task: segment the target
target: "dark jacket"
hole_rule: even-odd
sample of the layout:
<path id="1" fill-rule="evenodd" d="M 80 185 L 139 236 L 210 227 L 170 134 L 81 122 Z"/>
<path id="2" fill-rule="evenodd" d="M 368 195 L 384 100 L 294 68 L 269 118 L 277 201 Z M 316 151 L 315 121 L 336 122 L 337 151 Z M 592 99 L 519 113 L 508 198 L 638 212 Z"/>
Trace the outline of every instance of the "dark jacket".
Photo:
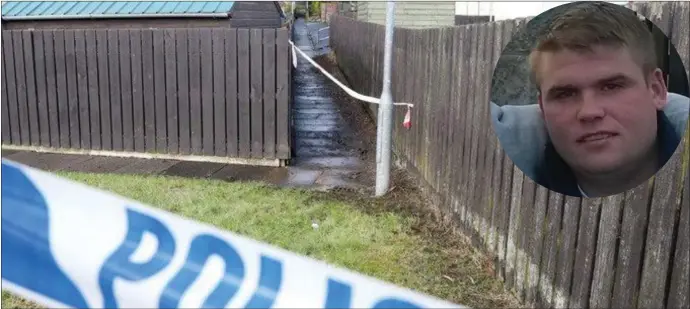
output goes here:
<path id="1" fill-rule="evenodd" d="M 537 177 L 536 182 L 553 191 L 572 196 L 583 197 L 578 187 L 575 176 L 571 169 L 557 152 L 549 139 L 545 147 L 544 159 L 537 169 Z M 658 127 L 657 134 L 657 138 L 659 150 L 659 167 L 663 166 L 672 156 L 680 141 L 680 137 L 676 132 L 670 121 L 663 112 L 659 111 L 657 114 L 657 123 Z"/>

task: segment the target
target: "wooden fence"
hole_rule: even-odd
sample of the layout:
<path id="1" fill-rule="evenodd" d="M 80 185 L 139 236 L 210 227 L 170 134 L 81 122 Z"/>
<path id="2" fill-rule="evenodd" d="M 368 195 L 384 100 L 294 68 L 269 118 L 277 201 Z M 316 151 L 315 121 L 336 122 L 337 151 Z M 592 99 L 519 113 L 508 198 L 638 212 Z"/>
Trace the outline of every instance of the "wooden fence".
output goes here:
<path id="1" fill-rule="evenodd" d="M 676 153 L 651 182 L 624 193 L 604 198 L 576 198 L 551 192 L 525 176 L 504 153 L 491 129 L 488 100 L 493 69 L 504 47 L 518 28 L 525 25 L 527 18 L 448 28 L 421 30 L 398 28 L 395 33 L 393 92 L 396 101 L 416 103 L 412 113 L 413 128 L 406 130 L 397 122 L 402 120 L 405 110 L 396 108 L 394 138 L 396 152 L 410 169 L 418 174 L 437 201 L 444 221 L 471 235 L 495 259 L 497 273 L 524 304 L 548 308 L 663 308 L 688 308 L 688 264 L 690 197 L 688 163 L 690 155 L 687 132 Z M 356 91 L 375 96 L 381 93 L 384 27 L 338 16 L 331 21 L 331 42 L 340 66 Z M 634 3 L 636 7 L 668 34 L 682 57 L 686 70 L 690 64 L 690 2 L 657 3 Z"/>
<path id="2" fill-rule="evenodd" d="M 2 30 L 2 144 L 59 149 L 103 150 L 121 152 L 156 153 L 234 158 L 283 160 L 290 158 L 290 67 L 287 29 L 206 29 L 35 30 Z"/>

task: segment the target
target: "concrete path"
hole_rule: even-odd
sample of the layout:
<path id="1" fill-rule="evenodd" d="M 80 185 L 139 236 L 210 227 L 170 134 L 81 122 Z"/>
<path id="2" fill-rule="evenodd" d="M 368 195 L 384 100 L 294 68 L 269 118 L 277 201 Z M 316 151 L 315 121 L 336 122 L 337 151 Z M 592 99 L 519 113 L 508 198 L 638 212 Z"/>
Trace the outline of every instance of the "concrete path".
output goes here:
<path id="1" fill-rule="evenodd" d="M 295 151 L 296 157 L 292 164 L 291 173 L 305 182 L 313 182 L 317 185 L 353 187 L 350 176 L 361 168 L 361 163 L 357 151 L 350 145 L 350 141 L 353 137 L 352 132 L 340 114 L 338 106 L 330 94 L 331 87 L 338 87 L 303 58 L 298 57 L 298 66 L 294 74 L 294 100 L 293 109 L 295 133 Z M 302 18 L 295 22 L 293 39 L 296 46 L 312 57 L 328 53 L 328 49 L 314 50 L 308 35 L 310 31 L 315 31 L 325 26 L 324 24 L 306 24 Z"/>

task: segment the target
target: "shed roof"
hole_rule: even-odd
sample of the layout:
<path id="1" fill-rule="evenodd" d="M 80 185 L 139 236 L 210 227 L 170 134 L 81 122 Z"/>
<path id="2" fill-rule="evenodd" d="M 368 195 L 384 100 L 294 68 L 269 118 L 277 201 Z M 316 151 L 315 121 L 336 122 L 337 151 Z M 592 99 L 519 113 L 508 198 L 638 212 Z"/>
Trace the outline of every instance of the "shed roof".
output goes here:
<path id="1" fill-rule="evenodd" d="M 132 18 L 155 17 L 227 17 L 235 2 L 231 1 L 2 1 L 2 18 L 7 20 L 18 19 L 30 20 L 35 19 L 77 19 L 100 18 Z"/>

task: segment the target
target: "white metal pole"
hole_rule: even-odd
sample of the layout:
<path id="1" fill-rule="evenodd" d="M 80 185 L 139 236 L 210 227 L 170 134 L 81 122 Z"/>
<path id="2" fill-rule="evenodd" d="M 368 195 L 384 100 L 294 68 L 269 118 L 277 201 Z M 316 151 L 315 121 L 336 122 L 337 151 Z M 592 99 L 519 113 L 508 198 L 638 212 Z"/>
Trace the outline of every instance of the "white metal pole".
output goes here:
<path id="1" fill-rule="evenodd" d="M 388 192 L 390 184 L 392 141 L 393 111 L 393 99 L 391 90 L 392 52 L 395 21 L 395 1 L 387 1 L 387 11 L 385 37 L 384 60 L 383 85 L 381 100 L 378 111 L 378 118 L 379 120 L 377 134 L 377 162 L 376 179 L 375 196 L 379 197 L 384 195 Z"/>

